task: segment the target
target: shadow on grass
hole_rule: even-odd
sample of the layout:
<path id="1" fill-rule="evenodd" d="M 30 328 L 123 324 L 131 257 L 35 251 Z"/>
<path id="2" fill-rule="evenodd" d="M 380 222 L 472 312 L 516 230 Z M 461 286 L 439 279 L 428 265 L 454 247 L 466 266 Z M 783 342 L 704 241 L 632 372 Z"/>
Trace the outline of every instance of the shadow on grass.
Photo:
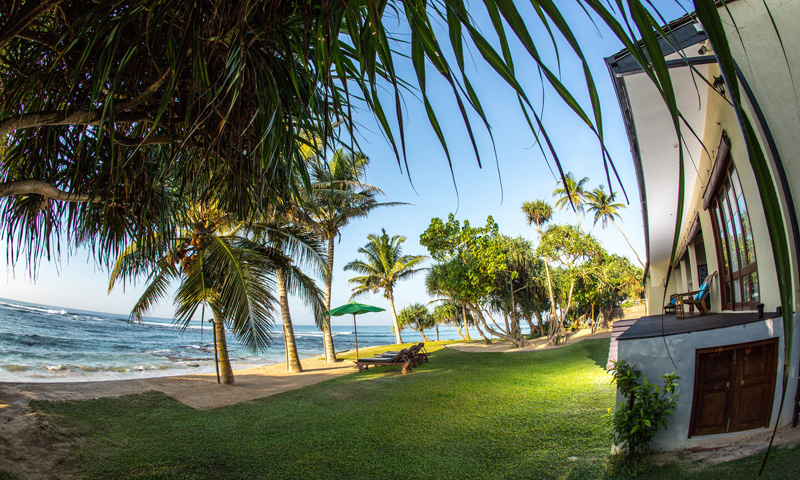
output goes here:
<path id="1" fill-rule="evenodd" d="M 592 360 L 599 366 L 604 369 L 606 368 L 608 362 L 609 352 L 609 348 L 603 349 L 588 349 L 588 357 Z M 610 347 L 610 339 L 609 341 L 609 345 Z"/>

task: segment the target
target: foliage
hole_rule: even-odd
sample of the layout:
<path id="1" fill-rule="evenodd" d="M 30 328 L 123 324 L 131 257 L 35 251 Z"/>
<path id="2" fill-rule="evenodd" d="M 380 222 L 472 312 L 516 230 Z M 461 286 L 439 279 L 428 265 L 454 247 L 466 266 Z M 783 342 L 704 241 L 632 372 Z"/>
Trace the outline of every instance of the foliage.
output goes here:
<path id="1" fill-rule="evenodd" d="M 332 242 L 334 238 L 341 235 L 341 230 L 354 219 L 366 217 L 371 211 L 379 207 L 401 205 L 397 202 L 379 203 L 376 198 L 384 193 L 380 188 L 363 182 L 370 159 L 361 152 L 348 152 L 339 148 L 331 159 L 311 158 L 309 174 L 312 182 L 310 194 L 304 198 L 305 209 L 301 214 L 301 220 L 320 235 L 325 240 Z"/>
<path id="2" fill-rule="evenodd" d="M 426 72 L 432 65 L 456 101 L 479 164 L 481 160 L 469 111 L 475 113 L 486 130 L 490 126 L 469 78 L 465 54 L 471 48 L 517 93 L 533 134 L 551 145 L 541 119 L 517 79 L 509 52 L 505 20 L 541 71 L 541 77 L 602 141 L 599 98 L 581 50 L 558 8 L 551 3 L 535 9 L 549 31 L 551 21 L 566 37 L 570 48 L 584 66 L 593 120 L 541 58 L 521 13 L 513 2 L 484 2 L 500 42 L 499 51 L 483 36 L 463 3 L 449 0 L 432 4 L 395 1 L 376 4 L 364 1 L 311 3 L 242 1 L 230 7 L 227 3 L 159 0 L 97 2 L 90 0 L 3 1 L 0 22 L 0 137 L 10 147 L 0 160 L 0 197 L 11 195 L 1 213 L 8 241 L 17 249 L 28 249 L 28 259 L 36 261 L 65 234 L 74 244 L 103 245 L 94 252 L 103 260 L 133 239 L 149 234 L 153 221 L 166 228 L 173 209 L 186 202 L 215 202 L 242 220 L 270 205 L 278 205 L 309 185 L 305 175 L 307 151 L 335 144 L 343 128 L 351 139 L 356 129 L 353 112 L 362 106 L 371 111 L 403 167 L 405 151 L 403 93 L 413 90 L 423 100 L 430 125 L 451 162 L 446 140 L 428 94 Z M 388 88 L 391 100 L 382 100 L 381 89 Z M 447 35 L 438 34 L 439 25 L 447 25 Z M 401 39 L 390 25 L 407 34 Z"/>
<path id="3" fill-rule="evenodd" d="M 109 292 L 120 282 L 124 285 L 146 277 L 146 288 L 132 309 L 131 320 L 139 320 L 158 302 L 168 296 L 173 283 L 179 283 L 173 294 L 176 309 L 174 322 L 186 329 L 199 308 L 209 306 L 215 320 L 229 329 L 245 347 L 254 352 L 266 350 L 271 342 L 275 310 L 279 302 L 274 293 L 283 289 L 298 296 L 311 307 L 317 323 L 321 321 L 324 311 L 321 293 L 314 280 L 302 271 L 309 268 L 318 274 L 326 272 L 318 240 L 301 229 L 269 223 L 246 225 L 231 220 L 230 216 L 213 207 L 201 208 L 191 209 L 184 222 L 184 229 L 161 234 L 163 238 L 149 237 L 128 247 L 114 263 L 109 280 Z M 233 376 L 228 357 L 223 328 L 217 331 L 218 349 L 226 383 L 233 383 Z M 285 284 L 281 288 L 276 281 L 279 270 Z"/>
<path id="4" fill-rule="evenodd" d="M 416 303 L 403 308 L 398 314 L 398 322 L 401 328 L 407 327 L 413 330 L 421 333 L 425 342 L 429 341 L 428 337 L 425 335 L 424 330 L 434 328 L 438 323 L 433 315 L 430 314 L 426 306 L 420 303 Z"/>
<path id="5" fill-rule="evenodd" d="M 349 283 L 355 285 L 352 290 L 352 299 L 370 292 L 377 293 L 383 289 L 384 297 L 389 300 L 391 313 L 393 318 L 396 343 L 402 343 L 400 332 L 400 327 L 394 305 L 394 291 L 395 285 L 398 281 L 409 278 L 424 270 L 420 265 L 428 259 L 424 255 L 402 255 L 402 243 L 406 242 L 406 237 L 395 235 L 390 238 L 383 228 L 380 235 L 370 234 L 366 246 L 358 248 L 358 252 L 364 256 L 364 260 L 354 260 L 345 265 L 344 270 L 353 271 L 362 275 L 350 278 Z"/>
<path id="6" fill-rule="evenodd" d="M 147 276 L 147 286 L 139 300 L 134 304 L 131 314 L 133 320 L 141 319 L 157 302 L 168 295 L 171 282 L 176 280 L 180 284 L 174 293 L 176 307 L 175 322 L 186 328 L 200 306 L 208 305 L 216 317 L 224 321 L 245 346 L 254 351 L 266 349 L 270 341 L 276 300 L 273 295 L 275 285 L 270 273 L 280 265 L 287 263 L 286 257 L 274 250 L 269 250 L 241 234 L 240 227 L 217 209 L 200 209 L 192 212 L 187 219 L 184 229 L 165 233 L 166 242 L 153 236 L 128 247 L 115 262 L 109 279 L 109 292 L 121 281 L 125 283 Z M 162 251 L 155 250 L 162 245 L 167 245 Z"/>
<path id="7" fill-rule="evenodd" d="M 561 210 L 570 207 L 580 214 L 584 213 L 585 204 L 589 197 L 589 193 L 585 189 L 585 185 L 589 180 L 586 176 L 577 181 L 573 172 L 568 172 L 559 183 L 560 186 L 555 189 L 552 194 L 556 199 L 555 207 Z"/>
<path id="8" fill-rule="evenodd" d="M 614 203 L 615 191 L 610 194 L 605 192 L 602 186 L 587 193 L 586 200 L 589 212 L 594 214 L 593 226 L 600 222 L 602 227 L 606 228 L 608 222 L 620 218 L 618 211 L 625 206 L 620 203 Z"/>
<path id="9" fill-rule="evenodd" d="M 422 271 L 419 267 L 428 257 L 421 255 L 402 255 L 402 244 L 407 238 L 396 234 L 390 238 L 383 228 L 380 235 L 372 234 L 368 235 L 368 243 L 363 247 L 358 248 L 358 252 L 365 256 L 365 260 L 355 260 L 348 263 L 343 269 L 363 274 L 360 276 L 351 278 L 349 282 L 355 285 L 351 299 L 370 292 L 377 293 L 382 290 L 386 298 L 391 298 L 396 281 L 411 277 Z"/>
<path id="10" fill-rule="evenodd" d="M 551 206 L 544 200 L 539 199 L 535 201 L 525 201 L 521 208 L 526 218 L 528 225 L 536 225 L 538 231 L 541 227 L 541 226 L 549 222 L 552 218 L 553 210 Z"/>
<path id="11" fill-rule="evenodd" d="M 618 402 L 615 409 L 609 408 L 607 424 L 612 426 L 614 435 L 613 440 L 615 444 L 626 452 L 629 458 L 634 459 L 646 455 L 649 451 L 649 445 L 655 435 L 662 429 L 667 429 L 668 417 L 673 413 L 672 409 L 677 403 L 678 396 L 676 380 L 680 379 L 674 372 L 661 377 L 664 381 L 664 386 L 660 387 L 647 381 L 646 375 L 623 360 L 613 361 L 612 375 L 623 400 Z"/>
<path id="12" fill-rule="evenodd" d="M 615 219 L 621 219 L 618 211 L 625 207 L 620 203 L 614 203 L 616 192 L 606 193 L 602 185 L 600 187 L 588 193 L 587 198 L 587 202 L 589 206 L 588 211 L 594 214 L 593 227 L 600 221 L 603 229 L 605 229 L 609 221 L 617 228 L 624 238 L 633 252 L 640 265 L 644 268 L 644 264 L 628 238 L 616 222 Z"/>
<path id="13" fill-rule="evenodd" d="M 602 249 L 597 257 L 593 257 L 582 266 L 580 278 L 576 290 L 576 298 L 587 308 L 598 309 L 602 312 L 604 324 L 608 319 L 611 308 L 622 305 L 626 302 L 636 301 L 642 298 L 644 293 L 643 276 L 642 270 L 636 267 L 625 257 L 608 253 Z"/>
<path id="14" fill-rule="evenodd" d="M 465 220 L 463 226 L 451 213 L 446 224 L 440 218 L 433 218 L 429 226 L 420 236 L 420 244 L 427 248 L 433 259 L 438 262 L 430 272 L 437 274 L 439 279 L 437 283 L 439 290 L 449 292 L 452 298 L 459 303 L 479 304 L 484 302 L 492 292 L 498 275 L 506 268 L 504 247 L 499 240 L 498 227 L 491 216 L 487 217 L 486 225 L 482 227 L 473 227 Z"/>
<path id="15" fill-rule="evenodd" d="M 590 259 L 599 255 L 602 248 L 594 237 L 580 231 L 577 227 L 569 225 L 551 225 L 542 234 L 541 243 L 537 249 L 537 253 L 548 260 L 562 265 L 571 271 Z"/>
<path id="16" fill-rule="evenodd" d="M 324 302 L 326 312 L 331 309 L 331 299 L 334 265 L 335 239 L 341 236 L 341 230 L 354 219 L 366 217 L 373 210 L 380 207 L 399 205 L 395 202 L 380 203 L 376 198 L 384 193 L 380 188 L 363 182 L 370 159 L 361 152 L 348 152 L 339 148 L 330 159 L 315 157 L 310 160 L 309 173 L 312 182 L 310 191 L 301 196 L 298 202 L 302 208 L 290 209 L 293 220 L 317 233 L 323 240 L 327 241 L 327 273 L 325 277 L 325 293 Z M 330 327 L 330 316 L 325 316 L 321 325 L 325 355 L 328 362 L 336 361 L 335 348 Z"/>

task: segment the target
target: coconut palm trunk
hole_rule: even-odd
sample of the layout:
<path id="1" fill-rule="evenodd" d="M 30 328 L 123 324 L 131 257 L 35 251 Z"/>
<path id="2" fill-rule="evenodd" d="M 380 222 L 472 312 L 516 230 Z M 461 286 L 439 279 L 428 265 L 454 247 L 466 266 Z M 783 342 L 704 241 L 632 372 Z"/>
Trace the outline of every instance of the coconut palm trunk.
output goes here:
<path id="1" fill-rule="evenodd" d="M 229 385 L 234 383 L 234 376 L 227 347 L 224 322 L 220 319 L 223 317 L 216 312 L 215 311 L 213 324 L 215 331 L 217 343 L 217 351 L 219 360 L 221 380 L 223 384 Z"/>
<path id="2" fill-rule="evenodd" d="M 327 262 L 328 272 L 325 279 L 325 304 L 326 312 L 331 310 L 331 300 L 332 280 L 334 260 L 334 236 L 328 236 L 328 252 Z M 326 314 L 322 327 L 324 349 L 326 361 L 328 363 L 336 362 L 336 355 L 332 335 L 330 321 L 330 316 Z"/>
<path id="3" fill-rule="evenodd" d="M 391 290 L 387 290 L 387 298 L 389 302 L 390 306 L 390 310 L 392 315 L 394 327 L 395 343 L 398 344 L 402 344 L 402 341 L 399 324 L 396 312 L 393 298 L 393 294 Z"/>
<path id="4" fill-rule="evenodd" d="M 628 238 L 623 231 L 613 219 L 611 219 L 612 224 L 617 228 L 622 235 L 623 237 L 626 241 L 628 245 L 635 255 L 638 262 L 642 267 L 642 268 L 646 268 L 643 262 L 636 251 L 631 243 Z"/>
<path id="5" fill-rule="evenodd" d="M 291 373 L 302 373 L 302 368 L 297 349 L 286 288 L 286 279 L 282 271 L 279 268 L 276 272 L 276 277 L 280 303 L 287 363 L 287 371 Z"/>

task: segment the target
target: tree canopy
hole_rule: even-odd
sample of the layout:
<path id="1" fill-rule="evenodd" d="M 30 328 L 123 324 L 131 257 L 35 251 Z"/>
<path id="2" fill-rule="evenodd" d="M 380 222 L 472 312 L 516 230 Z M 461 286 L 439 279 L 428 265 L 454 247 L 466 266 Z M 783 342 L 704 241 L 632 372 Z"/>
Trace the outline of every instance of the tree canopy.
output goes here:
<path id="1" fill-rule="evenodd" d="M 174 221 L 174 213 L 190 202 L 215 203 L 244 221 L 268 206 L 281 207 L 299 190 L 308 189 L 307 152 L 327 149 L 342 138 L 355 139 L 354 110 L 369 109 L 402 167 L 405 159 L 404 92 L 419 96 L 448 161 L 453 163 L 436 110 L 428 97 L 428 70 L 432 65 L 454 98 L 478 162 L 482 163 L 471 114 L 490 136 L 489 121 L 472 84 L 466 57 L 471 51 L 512 89 L 544 156 L 561 165 L 543 121 L 519 82 L 508 44 L 519 41 L 546 83 L 603 144 L 599 96 L 581 48 L 556 2 L 535 2 L 531 11 L 521 11 L 514 2 L 481 1 L 497 39 L 489 42 L 462 0 L 311 2 L 245 0 L 240 2 L 172 0 L 31 0 L 0 3 L 0 66 L 0 218 L 12 261 L 24 256 L 30 264 L 59 252 L 61 246 L 89 245 L 99 260 L 114 258 L 122 246 Z M 642 35 L 653 37 L 660 21 L 639 0 L 614 8 L 595 1 L 581 0 L 584 10 L 607 24 L 654 80 L 663 74 L 622 24 L 633 21 Z M 583 66 L 588 105 L 584 107 L 558 78 L 559 58 L 547 65 L 525 19 L 538 19 L 551 35 L 560 34 L 570 48 L 557 50 L 559 57 L 569 51 Z M 603 164 L 614 167 L 603 147 L 598 149 Z M 656 84 L 660 91 L 670 84 Z"/>

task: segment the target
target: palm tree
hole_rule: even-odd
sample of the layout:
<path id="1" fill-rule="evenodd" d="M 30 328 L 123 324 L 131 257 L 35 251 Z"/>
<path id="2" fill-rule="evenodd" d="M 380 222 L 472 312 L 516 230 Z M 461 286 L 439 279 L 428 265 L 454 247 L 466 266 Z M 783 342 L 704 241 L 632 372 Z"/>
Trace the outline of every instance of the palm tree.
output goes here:
<path id="1" fill-rule="evenodd" d="M 438 325 L 452 324 L 456 327 L 460 336 L 465 340 L 469 340 L 468 332 L 465 334 L 462 330 L 462 325 L 469 327 L 463 323 L 459 306 L 452 302 L 446 302 L 436 306 L 432 314 L 437 328 L 437 342 L 438 340 Z"/>
<path id="2" fill-rule="evenodd" d="M 594 220 L 593 225 L 595 225 L 600 221 L 603 229 L 605 229 L 609 221 L 616 227 L 623 236 L 636 257 L 640 265 L 644 268 L 644 264 L 628 238 L 623 231 L 614 220 L 621 218 L 617 210 L 626 207 L 620 203 L 613 203 L 615 192 L 607 195 L 602 184 L 600 187 L 588 193 L 587 197 L 588 211 L 594 213 Z"/>
<path id="3" fill-rule="evenodd" d="M 327 273 L 325 277 L 325 287 L 324 302 L 326 311 L 331 310 L 331 296 L 335 238 L 341 236 L 341 231 L 352 219 L 365 217 L 374 209 L 379 207 L 401 205 L 397 202 L 378 203 L 375 197 L 384 193 L 379 188 L 362 182 L 370 159 L 361 152 L 346 152 L 341 149 L 335 152 L 330 161 L 318 161 L 311 164 L 311 177 L 312 185 L 310 198 L 306 199 L 306 210 L 301 221 L 318 234 L 327 244 Z M 336 361 L 334 344 L 330 328 L 330 317 L 325 317 L 322 326 L 323 338 L 326 361 L 330 363 Z"/>
<path id="4" fill-rule="evenodd" d="M 352 299 L 369 292 L 377 293 L 382 288 L 385 297 L 389 300 L 394 326 L 395 340 L 397 344 L 402 343 L 400 327 L 394 305 L 394 288 L 397 281 L 411 277 L 425 269 L 417 267 L 429 257 L 422 255 L 402 255 L 402 243 L 406 242 L 406 237 L 397 235 L 390 237 L 382 228 L 382 233 L 378 235 L 372 234 L 368 235 L 368 243 L 357 251 L 365 256 L 365 260 L 355 260 L 348 263 L 343 269 L 353 271 L 362 274 L 349 280 L 354 285 Z"/>
<path id="5" fill-rule="evenodd" d="M 180 282 L 174 294 L 176 324 L 186 328 L 200 306 L 208 306 L 212 312 L 222 379 L 225 384 L 235 383 L 228 353 L 225 332 L 227 326 L 245 347 L 254 352 L 266 349 L 269 344 L 273 322 L 275 299 L 272 293 L 276 284 L 270 273 L 281 267 L 287 268 L 284 257 L 241 235 L 239 229 L 232 227 L 225 215 L 214 209 L 201 209 L 190 214 L 185 228 L 171 235 L 153 235 L 126 248 L 116 261 L 110 274 L 109 291 L 120 281 L 134 280 L 141 275 L 147 275 L 147 287 L 132 309 L 131 320 L 141 319 L 153 305 L 166 296 L 172 281 Z"/>
<path id="6" fill-rule="evenodd" d="M 426 306 L 420 303 L 416 303 L 403 308 L 398 315 L 398 322 L 401 327 L 408 327 L 415 331 L 421 333 L 424 342 L 429 342 L 430 340 L 425 333 L 425 329 L 432 328 L 437 325 L 433 316 L 431 315 Z M 438 332 L 437 334 L 437 342 L 438 340 Z"/>
<path id="7" fill-rule="evenodd" d="M 588 194 L 585 189 L 585 185 L 589 180 L 586 176 L 578 181 L 572 172 L 568 172 L 564 177 L 563 181 L 558 182 L 560 186 L 553 191 L 552 196 L 557 198 L 555 206 L 561 210 L 566 208 L 571 205 L 578 216 L 578 227 L 581 228 L 580 215 L 584 213 L 584 206 L 588 197 Z"/>
<path id="8" fill-rule="evenodd" d="M 303 372 L 297 348 L 288 300 L 288 294 L 292 294 L 300 298 L 306 305 L 311 307 L 316 324 L 320 329 L 326 316 L 323 294 L 314 281 L 302 271 L 310 268 L 316 277 L 327 275 L 325 258 L 322 245 L 317 236 L 297 225 L 289 225 L 279 222 L 272 222 L 268 224 L 256 226 L 253 231 L 256 240 L 274 252 L 285 257 L 285 261 L 274 270 L 282 319 L 286 355 L 287 371 L 294 373 Z"/>
<path id="9" fill-rule="evenodd" d="M 540 244 L 542 240 L 542 225 L 547 223 L 552 219 L 553 209 L 546 201 L 541 199 L 532 202 L 528 201 L 524 202 L 522 206 L 522 210 L 526 217 L 528 225 L 535 224 Z M 549 266 L 547 259 L 542 259 L 545 267 L 548 291 L 550 302 L 550 310 L 549 318 L 552 323 L 555 318 L 555 310 L 556 306 Z M 571 173 L 566 176 L 569 178 Z"/>

